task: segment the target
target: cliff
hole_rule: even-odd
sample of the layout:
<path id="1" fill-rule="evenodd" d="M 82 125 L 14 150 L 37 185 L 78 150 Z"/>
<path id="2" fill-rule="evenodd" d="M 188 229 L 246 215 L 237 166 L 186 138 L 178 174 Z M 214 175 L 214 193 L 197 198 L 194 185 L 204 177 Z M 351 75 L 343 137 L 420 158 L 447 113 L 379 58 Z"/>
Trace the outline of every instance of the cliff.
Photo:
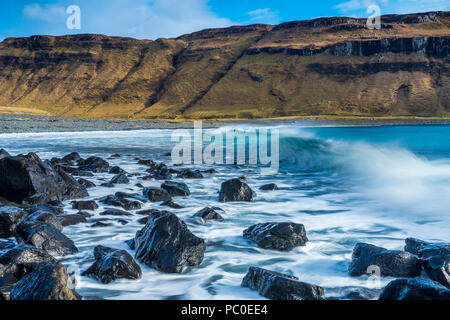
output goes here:
<path id="1" fill-rule="evenodd" d="M 78 117 L 132 119 L 211 119 L 260 118 L 309 115 L 366 116 L 427 116 L 450 117 L 450 12 L 430 12 L 417 14 L 383 16 L 381 30 L 369 30 L 365 27 L 366 19 L 342 18 L 320 18 L 315 20 L 287 22 L 277 26 L 265 25 L 238 26 L 220 29 L 209 29 L 172 39 L 140 40 L 100 35 L 44 36 L 5 39 L 0 45 L 0 106 L 40 109 L 54 114 Z"/>

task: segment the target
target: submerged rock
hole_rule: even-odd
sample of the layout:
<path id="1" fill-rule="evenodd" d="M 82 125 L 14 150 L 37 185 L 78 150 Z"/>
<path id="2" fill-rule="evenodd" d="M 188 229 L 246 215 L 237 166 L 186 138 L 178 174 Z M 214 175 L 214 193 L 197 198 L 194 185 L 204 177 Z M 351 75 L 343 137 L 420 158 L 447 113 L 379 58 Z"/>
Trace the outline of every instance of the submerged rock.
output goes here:
<path id="1" fill-rule="evenodd" d="M 200 179 L 204 178 L 200 171 L 199 170 L 183 169 L 176 175 L 180 178 L 187 179 Z"/>
<path id="2" fill-rule="evenodd" d="M 382 276 L 403 277 L 416 277 L 421 274 L 422 268 L 418 258 L 410 253 L 402 251 L 387 250 L 387 249 L 364 243 L 359 243 L 354 246 L 351 262 L 349 266 L 349 274 L 352 276 L 360 276 L 370 273 L 367 269 L 371 266 L 375 266 L 379 268 Z"/>
<path id="3" fill-rule="evenodd" d="M 409 238 L 404 241 L 406 242 L 405 251 L 407 251 L 418 256 L 423 267 L 429 278 L 441 284 L 450 289 L 450 244 L 446 243 L 430 243 L 417 239 Z"/>
<path id="4" fill-rule="evenodd" d="M 150 187 L 148 188 L 144 188 L 143 191 L 144 196 L 145 196 L 152 202 L 159 202 L 168 201 L 172 199 L 170 195 L 165 189 L 159 188 Z"/>
<path id="5" fill-rule="evenodd" d="M 142 274 L 141 268 L 125 250 L 120 250 L 101 246 L 97 246 L 94 250 L 95 263 L 81 274 L 83 275 L 92 277 L 105 284 L 107 284 L 117 279 L 137 279 L 141 278 Z"/>
<path id="6" fill-rule="evenodd" d="M 260 187 L 259 189 L 263 191 L 276 190 L 278 189 L 278 186 L 276 184 L 272 183 L 268 184 L 267 184 Z"/>
<path id="7" fill-rule="evenodd" d="M 184 208 L 184 207 L 176 203 L 171 200 L 167 200 L 169 201 L 165 201 L 161 203 L 161 206 L 167 206 L 174 209 L 180 209 Z"/>
<path id="8" fill-rule="evenodd" d="M 118 166 L 114 166 L 110 168 L 109 171 L 110 174 L 126 174 L 126 171 L 122 169 Z"/>
<path id="9" fill-rule="evenodd" d="M 422 279 L 413 279 L 397 279 L 392 281 L 385 287 L 380 295 L 379 300 L 450 300 L 450 290 L 440 284 L 433 281 Z"/>
<path id="10" fill-rule="evenodd" d="M 205 208 L 199 211 L 192 216 L 195 218 L 199 218 L 204 222 L 211 220 L 214 220 L 223 221 L 224 219 L 221 215 L 212 208 L 208 207 Z"/>
<path id="11" fill-rule="evenodd" d="M 184 183 L 177 182 L 171 181 L 165 181 L 161 186 L 161 188 L 166 190 L 172 197 L 181 196 L 188 196 L 191 194 L 189 189 L 187 185 Z"/>
<path id="12" fill-rule="evenodd" d="M 90 200 L 88 201 L 74 201 L 72 204 L 72 209 L 83 210 L 88 210 L 93 211 L 99 208 L 99 207 L 95 201 L 94 200 Z"/>
<path id="13" fill-rule="evenodd" d="M 304 225 L 300 224 L 285 222 L 287 223 L 264 223 L 255 225 L 250 227 L 243 232 L 243 236 L 248 239 L 255 241 L 259 247 L 266 249 L 270 249 L 282 251 L 289 251 L 296 247 L 305 245 L 308 240 Z"/>
<path id="14" fill-rule="evenodd" d="M 222 183 L 221 188 L 219 195 L 219 202 L 243 201 L 253 201 L 255 194 L 251 188 L 247 184 L 243 182 L 239 179 L 232 179 Z"/>
<path id="15" fill-rule="evenodd" d="M 313 285 L 299 281 L 299 279 L 295 277 L 256 267 L 250 267 L 248 272 L 244 278 L 241 285 L 257 291 L 261 296 L 275 300 L 324 300 L 324 291 L 322 287 Z"/>
<path id="16" fill-rule="evenodd" d="M 128 212 L 122 210 L 111 208 L 107 208 L 106 210 L 100 213 L 100 215 L 105 216 L 111 215 L 112 216 L 132 216 L 132 214 Z"/>
<path id="17" fill-rule="evenodd" d="M 128 184 L 130 181 L 126 175 L 121 173 L 122 174 L 118 174 L 111 179 L 110 183 L 115 184 Z"/>
<path id="18" fill-rule="evenodd" d="M 168 273 L 181 273 L 184 267 L 200 265 L 203 260 L 205 249 L 205 241 L 191 233 L 184 222 L 172 213 L 164 212 L 149 215 L 147 224 L 142 230 L 138 231 L 135 238 L 136 258 L 143 263 L 158 270 Z"/>
<path id="19" fill-rule="evenodd" d="M 57 217 L 59 221 L 63 227 L 75 225 L 82 223 L 87 223 L 87 221 L 85 217 L 81 214 L 73 214 L 71 215 L 61 215 Z"/>

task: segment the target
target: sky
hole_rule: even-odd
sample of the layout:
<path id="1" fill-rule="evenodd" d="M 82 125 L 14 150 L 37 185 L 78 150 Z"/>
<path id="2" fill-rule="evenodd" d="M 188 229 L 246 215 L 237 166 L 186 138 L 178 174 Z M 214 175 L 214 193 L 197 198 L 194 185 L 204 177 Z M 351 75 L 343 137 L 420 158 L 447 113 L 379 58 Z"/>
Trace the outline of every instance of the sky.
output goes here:
<path id="1" fill-rule="evenodd" d="M 450 11 L 450 0 L 315 0 L 311 1 L 299 0 L 0 0 L 3 6 L 0 11 L 0 40 L 10 37 L 18 37 L 42 34 L 51 35 L 60 35 L 80 33 L 92 33 L 132 37 L 142 39 L 155 39 L 163 37 L 173 37 L 207 28 L 225 27 L 233 25 L 245 25 L 258 23 L 273 24 L 295 20 L 303 20 L 327 16 L 369 17 L 373 12 L 367 13 L 368 5 L 375 4 L 379 6 L 381 14 L 422 12 L 439 10 Z M 77 5 L 80 11 L 67 11 Z"/>

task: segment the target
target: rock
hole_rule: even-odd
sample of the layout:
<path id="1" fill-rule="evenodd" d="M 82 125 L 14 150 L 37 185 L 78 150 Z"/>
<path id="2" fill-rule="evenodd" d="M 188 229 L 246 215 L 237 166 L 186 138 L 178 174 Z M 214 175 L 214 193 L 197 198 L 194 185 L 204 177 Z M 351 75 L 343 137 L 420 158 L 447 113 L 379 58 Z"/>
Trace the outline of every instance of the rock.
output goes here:
<path id="1" fill-rule="evenodd" d="M 90 200 L 86 201 L 76 201 L 72 202 L 72 209 L 83 210 L 87 210 L 94 211 L 99 208 L 98 204 L 93 200 Z"/>
<path id="2" fill-rule="evenodd" d="M 12 237 L 13 237 L 13 232 L 15 227 L 23 217 L 24 213 L 23 209 L 17 207 L 9 206 L 0 207 L 0 238 L 6 239 Z"/>
<path id="3" fill-rule="evenodd" d="M 192 216 L 195 218 L 199 218 L 204 222 L 211 220 L 215 220 L 222 221 L 224 220 L 224 218 L 212 208 L 208 207 L 205 208 L 199 211 Z"/>
<path id="4" fill-rule="evenodd" d="M 11 155 L 4 149 L 0 149 L 0 159 L 2 159 L 6 157 L 10 157 Z"/>
<path id="5" fill-rule="evenodd" d="M 130 249 L 135 250 L 135 242 L 133 237 L 132 239 L 130 239 L 124 242 L 128 245 L 128 246 Z"/>
<path id="6" fill-rule="evenodd" d="M 88 180 L 81 178 L 80 178 L 77 180 L 79 184 L 87 189 L 89 189 L 95 187 L 96 187 L 95 183 L 92 182 Z"/>
<path id="7" fill-rule="evenodd" d="M 22 222 L 30 223 L 37 222 L 43 222 L 51 225 L 57 229 L 58 231 L 62 231 L 63 230 L 63 226 L 62 225 L 58 219 L 53 213 L 42 211 L 37 211 L 23 217 L 21 221 Z"/>
<path id="8" fill-rule="evenodd" d="M 171 181 L 165 181 L 161 186 L 161 188 L 166 190 L 172 197 L 181 196 L 188 196 L 191 194 L 189 189 L 188 186 L 184 183 L 175 182 Z"/>
<path id="9" fill-rule="evenodd" d="M 381 276 L 404 277 L 416 277 L 420 275 L 422 270 L 419 259 L 414 255 L 407 252 L 401 251 L 388 250 L 384 248 L 364 243 L 359 243 L 354 246 L 351 262 L 349 266 L 349 274 L 352 276 L 359 276 L 372 273 L 367 269 L 371 266 L 376 266 L 380 268 Z"/>
<path id="10" fill-rule="evenodd" d="M 89 171 L 99 173 L 104 172 L 108 172 L 109 170 L 109 163 L 106 161 L 98 157 L 93 156 L 85 160 L 80 160 L 78 163 L 80 171 L 81 170 Z"/>
<path id="11" fill-rule="evenodd" d="M 100 203 L 101 202 L 105 204 L 114 206 L 119 207 L 121 207 L 126 210 L 136 210 L 141 209 L 142 205 L 139 201 L 134 201 L 123 198 L 118 197 L 114 195 L 110 195 L 100 199 Z"/>
<path id="12" fill-rule="evenodd" d="M 267 184 L 260 187 L 259 189 L 263 191 L 276 190 L 278 189 L 278 186 L 276 184 L 272 183 L 271 184 Z"/>
<path id="13" fill-rule="evenodd" d="M 97 228 L 101 227 L 100 228 L 113 226 L 113 224 L 111 223 L 104 223 L 100 221 L 98 221 L 91 225 L 91 228 Z"/>
<path id="14" fill-rule="evenodd" d="M 252 201 L 256 195 L 248 185 L 239 179 L 232 179 L 222 183 L 221 188 L 219 195 L 219 202 L 244 201 Z"/>
<path id="15" fill-rule="evenodd" d="M 126 171 L 121 168 L 118 166 L 114 166 L 110 168 L 109 171 L 110 174 L 126 174 Z"/>
<path id="16" fill-rule="evenodd" d="M 218 172 L 214 169 L 213 168 L 209 169 L 201 171 L 203 173 L 211 174 L 215 174 Z"/>
<path id="17" fill-rule="evenodd" d="M 160 213 L 160 210 L 154 209 L 149 209 L 145 210 L 137 211 L 136 214 L 141 215 L 146 215 L 146 216 L 157 213 Z"/>
<path id="18" fill-rule="evenodd" d="M 383 290 L 379 297 L 379 300 L 450 300 L 450 290 L 436 282 L 424 279 L 410 279 L 397 279 L 390 282 Z"/>
<path id="19" fill-rule="evenodd" d="M 100 215 L 105 216 L 109 215 L 114 216 L 131 216 L 133 215 L 125 211 L 117 209 L 109 208 L 106 209 L 106 210 L 100 213 Z"/>
<path id="20" fill-rule="evenodd" d="M 6 265 L 15 264 L 33 263 L 42 262 L 56 262 L 55 258 L 46 252 L 33 246 L 25 244 L 21 244 L 7 251 L 0 256 L 0 264 Z"/>
<path id="21" fill-rule="evenodd" d="M 84 177 L 94 177 L 94 174 L 93 173 L 89 171 L 79 170 L 75 170 L 72 174 L 73 176 Z"/>
<path id="22" fill-rule="evenodd" d="M 73 152 L 67 155 L 62 158 L 63 162 L 73 162 L 73 163 L 81 160 L 81 156 L 76 152 Z"/>
<path id="23" fill-rule="evenodd" d="M 82 223 L 87 223 L 87 221 L 85 217 L 83 215 L 79 214 L 73 214 L 71 215 L 61 215 L 57 217 L 63 227 L 70 226 Z"/>
<path id="24" fill-rule="evenodd" d="M 66 268 L 60 263 L 41 262 L 35 265 L 32 272 L 24 276 L 14 287 L 11 292 L 11 300 L 80 300 L 81 298 L 72 288 L 74 286 L 68 273 Z"/>
<path id="25" fill-rule="evenodd" d="M 117 198 L 122 198 L 120 199 L 127 198 L 136 199 L 143 202 L 147 202 L 147 201 L 143 195 L 136 193 L 130 193 L 120 192 L 116 192 L 114 196 Z"/>
<path id="26" fill-rule="evenodd" d="M 96 260 L 92 266 L 82 273 L 83 276 L 90 276 L 105 284 L 107 284 L 117 279 L 137 279 L 141 278 L 142 274 L 141 268 L 125 250 L 114 249 L 101 246 L 97 246 L 94 250 L 94 256 Z"/>
<path id="27" fill-rule="evenodd" d="M 446 243 L 429 243 L 418 239 L 409 238 L 404 241 L 406 242 L 405 251 L 407 251 L 418 256 L 420 260 L 421 264 L 429 278 L 437 282 L 450 289 L 450 244 Z"/>
<path id="28" fill-rule="evenodd" d="M 51 201 L 59 201 L 82 198 L 87 196 L 87 191 L 70 176 L 58 167 L 54 168 L 43 162 L 35 153 L 31 153 L 26 156 L 22 155 L 11 157 L 7 157 L 0 160 L 0 196 L 10 201 L 21 204 L 28 204 L 47 203 Z"/>
<path id="29" fill-rule="evenodd" d="M 149 217 L 144 217 L 137 220 L 137 221 L 139 224 L 146 225 L 149 220 Z"/>
<path id="30" fill-rule="evenodd" d="M 161 203 L 161 206 L 167 206 L 174 209 L 180 209 L 184 208 L 184 207 L 176 203 L 171 200 L 167 200 L 169 201 L 165 201 Z"/>
<path id="31" fill-rule="evenodd" d="M 54 256 L 65 256 L 65 255 L 77 253 L 78 249 L 72 241 L 53 226 L 43 222 L 22 222 L 17 225 L 14 232 L 17 242 L 21 244 L 22 243 L 33 245 L 37 248 L 41 249 Z"/>
<path id="32" fill-rule="evenodd" d="M 143 165 L 149 166 L 153 167 L 151 166 L 156 166 L 156 162 L 155 162 L 152 160 L 140 160 L 139 159 L 138 164 Z"/>
<path id="33" fill-rule="evenodd" d="M 204 178 L 200 171 L 198 170 L 184 169 L 180 171 L 177 176 L 180 178 L 187 179 L 200 179 Z"/>
<path id="34" fill-rule="evenodd" d="M 89 218 L 92 217 L 92 214 L 86 211 L 80 211 L 76 214 L 79 215 L 80 215 L 85 218 Z"/>
<path id="35" fill-rule="evenodd" d="M 298 278 L 256 267 L 250 267 L 248 272 L 242 282 L 241 286 L 249 288 L 258 291 L 259 294 L 264 297 L 275 300 L 324 300 L 324 291 L 322 287 L 317 286 L 302 282 Z"/>
<path id="36" fill-rule="evenodd" d="M 135 242 L 136 253 L 135 257 L 143 263 L 160 271 L 168 273 L 181 273 L 184 267 L 191 266 L 197 266 L 201 264 L 203 260 L 205 249 L 205 241 L 199 238 L 190 232 L 185 223 L 179 219 L 176 215 L 166 212 L 159 213 L 150 215 L 146 226 L 141 230 L 136 233 Z"/>
<path id="37" fill-rule="evenodd" d="M 255 225 L 250 227 L 243 232 L 244 238 L 250 239 L 257 243 L 259 247 L 266 249 L 270 249 L 282 251 L 289 251 L 296 247 L 305 245 L 308 240 L 304 225 L 300 224 L 285 222 L 287 223 L 264 223 Z"/>
<path id="38" fill-rule="evenodd" d="M 150 187 L 148 188 L 144 188 L 143 191 L 143 195 L 147 197 L 151 202 L 161 202 L 171 200 L 171 196 L 165 189 Z"/>
<path id="39" fill-rule="evenodd" d="M 32 205 L 24 207 L 24 210 L 28 213 L 33 213 L 38 211 L 49 212 L 55 215 L 63 214 L 64 212 L 64 207 L 62 206 L 57 206 L 49 204 L 52 203 L 50 202 L 47 204 L 42 204 Z"/>
<path id="40" fill-rule="evenodd" d="M 144 186 L 140 183 L 136 183 L 138 184 L 134 185 L 140 188 L 144 188 Z"/>
<path id="41" fill-rule="evenodd" d="M 126 175 L 124 174 L 118 174 L 111 179 L 110 183 L 115 184 L 128 184 L 130 181 Z"/>
<path id="42" fill-rule="evenodd" d="M 115 186 L 114 184 L 110 182 L 105 182 L 107 183 L 102 183 L 100 186 L 108 188 L 114 188 Z"/>

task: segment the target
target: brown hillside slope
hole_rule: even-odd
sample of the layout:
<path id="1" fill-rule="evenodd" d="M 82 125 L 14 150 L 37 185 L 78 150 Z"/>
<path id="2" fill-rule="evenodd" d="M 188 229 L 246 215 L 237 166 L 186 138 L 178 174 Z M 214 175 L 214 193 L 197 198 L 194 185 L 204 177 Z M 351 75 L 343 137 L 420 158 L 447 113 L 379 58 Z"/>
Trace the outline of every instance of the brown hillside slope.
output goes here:
<path id="1" fill-rule="evenodd" d="M 58 37 L 40 36 L 7 39 L 0 44 L 0 106 L 38 109 L 60 115 L 99 118 L 166 119 L 257 118 L 308 115 L 407 116 L 450 116 L 450 12 L 433 12 L 419 14 L 382 16 L 382 30 L 367 30 L 364 19 L 342 18 L 323 18 L 307 21 L 288 22 L 277 26 L 257 25 L 205 30 L 174 39 L 140 40 L 99 35 L 82 35 Z"/>

